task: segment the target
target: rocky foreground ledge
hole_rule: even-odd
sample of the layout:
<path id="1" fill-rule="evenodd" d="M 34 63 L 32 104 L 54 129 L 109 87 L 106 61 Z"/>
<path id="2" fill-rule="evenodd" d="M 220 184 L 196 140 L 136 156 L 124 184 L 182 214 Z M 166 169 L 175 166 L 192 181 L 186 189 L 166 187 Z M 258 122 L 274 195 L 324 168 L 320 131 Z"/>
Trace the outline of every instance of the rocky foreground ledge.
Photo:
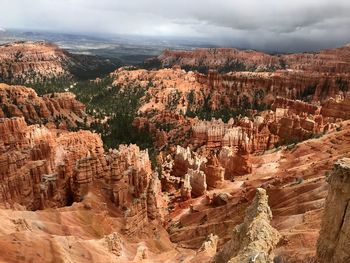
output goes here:
<path id="1" fill-rule="evenodd" d="M 350 201 L 350 158 L 343 158 L 336 163 L 332 173 L 328 179 L 329 184 L 329 188 L 320 234 L 317 247 L 317 252 L 320 263 L 341 263 L 350 262 L 350 209 L 349 205 Z"/>
<path id="2" fill-rule="evenodd" d="M 227 262 L 231 263 L 250 262 L 264 263 L 265 262 L 273 262 L 273 249 L 275 248 L 281 237 L 278 231 L 271 226 L 270 223 L 272 216 L 271 210 L 268 204 L 268 197 L 265 190 L 261 188 L 258 188 L 253 202 L 246 212 L 246 216 L 243 223 L 235 227 L 233 231 L 231 240 L 225 244 L 222 250 L 215 255 L 213 262 L 218 263 Z"/>

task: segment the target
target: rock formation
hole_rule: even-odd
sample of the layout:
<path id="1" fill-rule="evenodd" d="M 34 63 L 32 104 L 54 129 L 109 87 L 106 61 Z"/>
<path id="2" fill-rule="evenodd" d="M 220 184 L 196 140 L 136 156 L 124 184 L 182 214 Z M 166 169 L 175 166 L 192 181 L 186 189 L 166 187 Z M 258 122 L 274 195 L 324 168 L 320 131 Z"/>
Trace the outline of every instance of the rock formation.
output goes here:
<path id="1" fill-rule="evenodd" d="M 61 49 L 57 46 L 53 44 L 45 42 L 31 42 L 19 42 L 0 45 L 0 81 L 11 83 L 19 83 L 23 84 L 28 83 L 37 83 L 61 80 L 68 80 L 74 77 L 86 77 L 90 75 L 91 77 L 102 72 L 112 71 L 116 65 L 107 60 L 91 56 L 75 55 Z"/>
<path id="2" fill-rule="evenodd" d="M 206 182 L 208 186 L 208 187 L 217 188 L 224 180 L 225 170 L 220 164 L 216 156 L 214 155 L 215 156 L 211 156 L 205 166 L 204 171 L 204 172 L 206 176 Z"/>
<path id="3" fill-rule="evenodd" d="M 314 72 L 349 73 L 350 59 L 349 60 L 350 49 L 349 45 L 339 48 L 323 50 L 317 53 L 308 53 L 284 55 L 280 56 L 274 55 L 270 55 L 250 50 L 239 50 L 232 48 L 209 48 L 197 49 L 192 51 L 170 50 L 165 50 L 158 58 L 163 67 L 170 67 L 177 65 L 187 69 L 198 69 L 202 70 L 215 69 L 221 71 L 271 71 L 281 69 L 286 69 L 309 71 Z"/>
<path id="4" fill-rule="evenodd" d="M 23 205 L 29 209 L 40 209 L 46 207 L 64 206 L 73 201 L 73 189 L 79 189 L 96 178 L 101 178 L 107 170 L 106 162 L 103 152 L 102 141 L 98 135 L 87 131 L 80 131 L 76 133 L 63 132 L 58 134 L 50 130 L 43 126 L 35 125 L 28 126 L 23 118 L 13 118 L 9 119 L 1 119 L 0 123 L 1 167 L 1 203 L 10 203 L 17 202 Z M 81 191 L 83 192 L 78 191 L 77 196 L 81 197 L 86 190 Z"/>
<path id="5" fill-rule="evenodd" d="M 273 148 L 276 144 L 294 141 L 302 141 L 310 138 L 315 135 L 326 133 L 333 122 L 329 117 L 326 121 L 320 113 L 321 107 L 315 107 L 313 115 L 303 111 L 302 107 L 298 110 L 299 103 L 306 108 L 312 105 L 300 102 L 294 103 L 287 103 L 286 98 L 282 104 L 279 98 L 273 106 L 276 107 L 274 111 L 265 111 L 251 119 L 247 117 L 232 119 L 225 123 L 220 119 L 218 120 L 213 119 L 210 121 L 197 121 L 192 127 L 192 135 L 191 142 L 195 145 L 219 150 L 225 147 L 236 148 L 238 153 L 243 156 L 251 153 L 264 151 Z M 340 116 L 346 116 L 346 110 Z M 282 106 L 287 108 L 278 108 Z"/>
<path id="6" fill-rule="evenodd" d="M 204 172 L 202 171 L 189 169 L 187 175 L 189 178 L 191 186 L 191 192 L 193 196 L 197 197 L 202 196 L 206 193 L 207 187 L 206 176 Z"/>
<path id="7" fill-rule="evenodd" d="M 217 69 L 221 71 L 230 70 L 255 70 L 258 66 L 260 70 L 266 70 L 282 68 L 279 58 L 262 53 L 250 50 L 246 51 L 241 51 L 237 49 L 225 48 L 211 48 L 207 49 L 197 49 L 193 51 L 179 51 L 165 50 L 158 58 L 162 64 L 163 67 L 171 67 L 175 65 L 178 65 L 184 68 L 195 69 L 199 68 L 208 69 Z"/>
<path id="8" fill-rule="evenodd" d="M 61 93 L 55 93 L 41 97 L 37 95 L 33 89 L 22 86 L 12 86 L 4 84 L 0 84 L 0 91 L 1 109 L 0 116 L 1 118 L 24 117 L 27 123 L 32 124 L 46 124 L 58 128 L 77 127 L 79 123 L 87 125 L 91 122 L 92 118 L 85 113 L 85 105 L 75 99 L 75 95 L 69 92 Z"/>
<path id="9" fill-rule="evenodd" d="M 201 169 L 203 165 L 207 162 L 206 158 L 194 153 L 188 148 L 184 148 L 178 145 L 177 144 L 174 160 L 174 164 L 172 170 L 172 175 L 180 177 L 184 177 L 184 176 L 188 171 L 190 169 L 197 170 Z"/>
<path id="10" fill-rule="evenodd" d="M 211 259 L 215 254 L 217 250 L 218 241 L 218 237 L 212 234 L 210 234 L 204 242 L 197 252 L 197 253 L 194 260 L 190 261 L 193 262 L 210 262 Z"/>
<path id="11" fill-rule="evenodd" d="M 162 202 L 160 182 L 157 175 L 153 174 L 147 152 L 140 151 L 138 147 L 134 145 L 120 147 L 119 151 L 113 151 L 109 156 L 105 156 L 101 139 L 98 135 L 87 131 L 80 131 L 75 133 L 67 132 L 54 132 L 43 126 L 35 125 L 28 126 L 23 118 L 0 119 L 0 174 L 1 178 L 0 191 L 0 203 L 12 203 L 16 202 L 31 210 L 42 209 L 48 207 L 58 207 L 69 205 L 74 201 L 81 201 L 88 193 L 93 182 L 100 179 L 109 185 L 112 199 L 116 206 L 124 210 L 130 217 L 136 214 L 145 219 L 165 218 L 162 209 L 167 205 Z"/>
<path id="12" fill-rule="evenodd" d="M 349 235 L 350 231 L 350 210 L 349 206 L 350 194 L 350 158 L 343 158 L 337 162 L 328 180 L 329 185 L 328 196 L 327 196 L 320 234 L 317 246 L 317 252 L 318 258 L 321 263 L 331 262 L 344 263 L 350 261 L 350 239 Z"/>
<path id="13" fill-rule="evenodd" d="M 348 98 L 344 99 L 340 98 L 336 99 L 330 98 L 329 100 L 324 103 L 322 108 L 321 113 L 324 117 L 329 117 L 339 119 L 349 119 L 350 117 L 350 99 Z"/>
<path id="14" fill-rule="evenodd" d="M 273 261 L 273 256 L 272 251 L 276 246 L 280 239 L 280 235 L 277 230 L 273 228 L 270 224 L 272 218 L 272 214 L 268 204 L 268 198 L 265 189 L 257 189 L 256 196 L 251 206 L 247 209 L 245 218 L 242 224 L 237 226 L 233 231 L 231 240 L 215 255 L 214 262 L 228 262 L 232 263 L 249 262 L 259 262 L 264 263 Z"/>
<path id="15" fill-rule="evenodd" d="M 288 71 L 264 72 L 233 72 L 225 74 L 220 74 L 216 72 L 211 72 L 207 74 L 196 73 L 191 71 L 187 72 L 179 69 L 161 69 L 156 71 L 138 70 L 129 70 L 121 68 L 110 75 L 115 79 L 113 85 L 124 87 L 141 87 L 147 90 L 143 100 L 139 112 L 145 113 L 151 111 L 156 111 L 160 112 L 168 110 L 191 115 L 195 115 L 206 110 L 235 109 L 255 109 L 259 110 L 267 108 L 272 104 L 277 97 L 281 97 L 293 100 L 302 100 L 312 102 L 316 104 L 320 102 L 325 103 L 329 98 L 339 96 L 348 97 L 350 78 L 349 74 L 330 74 L 311 72 Z"/>
<path id="16" fill-rule="evenodd" d="M 317 54 L 298 54 L 283 56 L 273 56 L 253 51 L 204 49 L 191 52 L 170 52 L 161 58 L 165 65 L 178 64 L 186 69 L 212 68 L 229 72 L 224 74 L 212 70 L 205 74 L 183 70 L 176 66 L 171 69 L 149 70 L 122 67 L 111 74 L 114 81 L 111 91 L 133 89 L 143 92 L 132 123 L 141 132 L 149 132 L 154 140 L 156 166 L 152 169 L 149 153 L 135 145 L 122 145 L 105 153 L 100 135 L 88 131 L 68 132 L 79 128 L 82 123 L 88 127 L 92 119 L 84 113 L 85 107 L 69 92 L 38 96 L 33 90 L 20 86 L 0 85 L 0 253 L 0 260 L 12 262 L 17 260 L 39 262 L 47 260 L 113 262 L 149 261 L 194 262 L 269 262 L 279 259 L 294 263 L 301 263 L 315 256 L 316 246 L 327 189 L 325 179 L 335 159 L 348 155 L 350 144 L 349 71 L 341 65 L 348 65 L 347 49 L 323 51 Z M 347 188 L 348 159 L 339 163 L 330 179 L 330 189 L 318 249 L 318 257 L 325 262 L 347 262 Z M 42 46 L 43 53 L 32 51 L 38 65 L 42 65 L 43 72 L 37 69 L 19 53 L 16 64 L 12 62 L 17 80 L 27 76 L 27 67 L 32 67 L 39 82 L 51 55 L 45 44 L 32 44 Z M 72 77 L 69 69 L 57 65 L 47 77 Z M 59 58 L 56 50 L 51 59 L 64 65 L 71 62 Z M 8 77 L 12 66 L 6 64 L 4 74 Z M 6 47 L 10 49 L 22 47 L 19 43 Z M 284 237 L 276 248 L 280 232 Z M 235 72 L 244 68 L 253 72 Z M 269 196 L 268 206 L 266 190 Z"/>
<path id="17" fill-rule="evenodd" d="M 111 197 L 114 204 L 124 212 L 125 224 L 124 231 L 129 235 L 130 235 L 142 229 L 149 219 L 159 219 L 164 218 L 164 209 L 166 204 L 162 199 L 161 188 L 157 173 L 153 174 L 151 169 L 151 165 L 147 151 L 141 151 L 136 145 L 124 146 L 126 145 L 121 145 L 118 150 L 112 150 L 110 157 L 111 173 L 109 182 L 111 189 Z"/>
<path id="18" fill-rule="evenodd" d="M 225 179 L 229 179 L 227 180 L 233 179 L 234 176 L 248 174 L 252 172 L 252 165 L 250 159 L 249 154 L 239 154 L 236 148 L 232 148 L 230 147 L 224 146 L 221 150 L 218 157 L 220 163 L 225 170 Z"/>

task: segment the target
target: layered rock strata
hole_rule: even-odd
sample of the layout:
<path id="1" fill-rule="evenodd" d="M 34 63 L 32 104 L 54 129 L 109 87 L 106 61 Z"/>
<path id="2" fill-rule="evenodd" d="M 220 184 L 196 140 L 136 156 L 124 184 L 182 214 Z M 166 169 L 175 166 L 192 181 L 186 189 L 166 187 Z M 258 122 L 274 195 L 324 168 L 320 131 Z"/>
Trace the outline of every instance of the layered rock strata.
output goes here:
<path id="1" fill-rule="evenodd" d="M 350 46 L 345 46 L 340 48 L 327 49 L 314 53 L 305 53 L 285 55 L 271 55 L 260 52 L 249 50 L 240 50 L 232 48 L 203 48 L 190 51 L 174 50 L 165 50 L 158 58 L 163 67 L 171 67 L 175 65 L 190 69 L 214 69 L 222 71 L 243 71 L 247 70 L 254 71 L 269 71 L 282 69 L 298 70 L 316 72 L 341 73 L 350 73 Z"/>
<path id="2" fill-rule="evenodd" d="M 52 131 L 43 126 L 37 125 L 32 125 L 28 126 L 23 118 L 9 118 L 0 120 L 1 169 L 1 203 L 10 203 L 17 202 L 32 210 L 48 207 L 64 206 L 73 202 L 73 189 L 79 188 L 97 178 L 101 178 L 108 169 L 106 163 L 103 151 L 102 141 L 98 135 L 86 131 L 82 131 L 75 133 L 70 133 L 66 132 L 58 133 Z M 76 197 L 82 196 L 85 190 Z"/>
<path id="3" fill-rule="evenodd" d="M 39 123 L 48 125 L 54 128 L 62 128 L 77 127 L 78 123 L 88 125 L 92 119 L 85 112 L 85 105 L 75 99 L 75 95 L 69 92 L 61 93 L 54 93 L 49 95 L 45 95 L 40 98 L 33 89 L 22 86 L 13 86 L 4 84 L 0 84 L 0 99 L 1 103 L 0 114 L 0 118 L 24 117 L 27 123 L 32 124 L 39 124 Z"/>
<path id="4" fill-rule="evenodd" d="M 104 152 L 102 142 L 99 135 L 87 131 L 71 132 L 57 132 L 50 130 L 43 126 L 35 125 L 28 126 L 23 118 L 0 119 L 0 203 L 7 206 L 16 203 L 23 205 L 27 210 L 33 210 L 70 205 L 75 201 L 82 201 L 90 191 L 94 182 L 99 181 L 105 184 L 111 199 L 124 213 L 131 225 L 138 225 L 150 219 L 164 219 L 166 203 L 162 201 L 161 186 L 157 174 L 152 173 L 151 166 L 147 151 L 140 151 L 136 145 L 120 146 L 119 151 L 112 151 L 107 157 Z M 131 227 L 133 232 L 139 228 Z"/>
<path id="5" fill-rule="evenodd" d="M 72 79 L 74 77 L 79 77 L 96 76 L 102 73 L 107 73 L 113 70 L 117 66 L 108 60 L 92 56 L 80 55 L 75 55 L 61 49 L 56 45 L 51 43 L 40 41 L 36 42 L 26 41 L 18 42 L 0 45 L 0 81 L 11 83 L 45 83 Z"/>

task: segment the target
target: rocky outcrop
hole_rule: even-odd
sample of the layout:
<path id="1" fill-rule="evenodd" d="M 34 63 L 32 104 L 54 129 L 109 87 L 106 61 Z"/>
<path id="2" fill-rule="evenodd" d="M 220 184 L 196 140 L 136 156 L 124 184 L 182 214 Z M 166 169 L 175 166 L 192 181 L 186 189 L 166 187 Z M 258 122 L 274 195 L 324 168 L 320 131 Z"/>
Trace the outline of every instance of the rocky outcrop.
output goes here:
<path id="1" fill-rule="evenodd" d="M 208 187 L 215 188 L 219 187 L 220 185 L 224 180 L 225 170 L 220 164 L 216 156 L 214 155 L 209 158 L 207 163 L 206 164 L 204 169 L 203 169 L 206 176 L 206 182 Z"/>
<path id="2" fill-rule="evenodd" d="M 328 195 L 326 201 L 325 209 L 322 221 L 322 224 L 317 246 L 317 252 L 318 258 L 321 263 L 344 263 L 350 261 L 350 239 L 349 235 L 350 231 L 350 210 L 349 206 L 350 194 L 350 158 L 343 158 L 335 164 L 335 166 L 328 180 L 329 186 Z"/>
<path id="3" fill-rule="evenodd" d="M 68 205 L 74 200 L 73 196 L 77 196 L 76 200 L 82 197 L 87 191 L 86 186 L 93 180 L 97 178 L 102 178 L 108 170 L 103 152 L 102 142 L 99 136 L 90 132 L 82 131 L 75 133 L 64 132 L 58 134 L 50 130 L 43 126 L 35 125 L 28 126 L 23 118 L 14 118 L 10 119 L 1 119 L 0 126 L 0 143 L 1 147 L 0 152 L 1 166 L 0 170 L 1 180 L 1 198 L 0 202 L 10 204 L 16 202 L 31 210 L 40 209 L 47 207 L 56 207 Z"/>
<path id="4" fill-rule="evenodd" d="M 74 77 L 93 77 L 103 73 L 107 73 L 112 70 L 117 66 L 108 60 L 91 56 L 70 54 L 70 53 L 61 49 L 52 43 L 40 42 L 19 42 L 1 45 L 0 46 L 0 81 L 11 83 L 37 83 L 61 80 L 68 80 Z"/>
<path id="5" fill-rule="evenodd" d="M 123 230 L 126 234 L 130 235 L 141 230 L 149 220 L 164 218 L 164 209 L 167 205 L 163 199 L 162 201 L 161 186 L 157 174 L 152 172 L 151 165 L 147 151 L 141 151 L 138 146 L 134 145 L 127 146 L 121 145 L 118 150 L 112 150 L 110 156 L 111 173 L 109 182 L 112 202 L 124 212 L 125 226 Z"/>
<path id="6" fill-rule="evenodd" d="M 252 132 L 253 128 L 253 123 L 247 119 L 248 123 L 247 127 L 243 127 L 236 125 L 232 118 L 228 123 L 224 123 L 221 119 L 217 120 L 214 119 L 210 121 L 198 121 L 192 128 L 192 140 L 195 145 L 201 145 L 205 144 L 207 148 L 215 149 L 219 149 L 226 146 L 233 147 L 238 147 L 241 151 L 246 152 L 250 152 L 253 147 L 252 143 L 254 134 L 253 136 Z M 268 147 L 265 144 L 264 147 Z"/>
<path id="7" fill-rule="evenodd" d="M 285 109 L 291 111 L 296 114 L 300 115 L 301 114 L 307 114 L 316 115 L 320 114 L 320 107 L 316 105 L 304 102 L 299 100 L 295 100 L 287 99 L 283 97 L 277 97 L 271 106 L 271 109 L 275 110 L 280 109 Z"/>
<path id="8" fill-rule="evenodd" d="M 281 100 L 272 106 L 276 107 L 274 111 L 264 111 L 252 118 L 245 117 L 232 119 L 225 123 L 220 119 L 218 120 L 213 119 L 210 121 L 197 121 L 192 127 L 192 136 L 191 141 L 194 145 L 199 146 L 205 145 L 206 148 L 219 150 L 225 147 L 236 148 L 238 153 L 243 156 L 251 153 L 264 151 L 272 148 L 279 144 L 305 140 L 310 138 L 315 135 L 324 133 L 328 131 L 330 123 L 334 122 L 328 118 L 326 121 L 320 113 L 321 108 L 316 107 L 313 115 L 303 111 L 302 109 L 296 111 L 298 103 L 289 103 L 289 100 L 284 99 L 284 103 L 280 103 Z M 304 103 L 300 103 L 303 107 L 308 107 L 311 105 Z M 286 107 L 287 108 L 278 108 L 279 104 Z"/>
<path id="9" fill-rule="evenodd" d="M 224 146 L 221 150 L 218 156 L 219 161 L 222 166 L 225 170 L 225 179 L 230 180 L 234 178 L 236 176 L 243 175 L 251 173 L 252 169 L 252 165 L 249 154 L 240 154 L 238 153 L 236 148 L 232 148 L 230 147 Z"/>
<path id="10" fill-rule="evenodd" d="M 228 203 L 230 199 L 230 195 L 225 193 L 214 193 L 213 196 L 211 203 L 214 207 L 222 206 L 227 204 Z"/>
<path id="11" fill-rule="evenodd" d="M 6 118 L 17 117 L 24 117 L 26 122 L 30 124 L 46 124 L 58 128 L 76 127 L 80 124 L 89 125 L 92 119 L 85 112 L 85 105 L 75 99 L 75 95 L 69 92 L 61 93 L 55 93 L 41 97 L 37 95 L 33 89 L 22 86 L 13 86 L 4 84 L 0 84 L 0 96 L 2 113 L 0 117 Z"/>
<path id="12" fill-rule="evenodd" d="M 350 98 L 343 99 L 341 98 L 337 98 L 335 99 L 331 98 L 322 105 L 322 109 L 321 112 L 322 116 L 327 117 L 339 119 L 349 119 L 350 117 Z"/>
<path id="13" fill-rule="evenodd" d="M 132 197 L 137 198 L 144 197 L 145 199 L 147 193 L 147 189 L 152 175 L 151 164 L 148 157 L 148 152 L 140 151 L 136 145 L 132 145 L 130 148 L 126 146 L 122 145 L 117 152 L 115 149 L 111 154 L 111 184 L 113 195 L 113 200 L 116 205 L 120 207 L 123 207 L 132 201 Z"/>
<path id="14" fill-rule="evenodd" d="M 162 112 L 167 110 L 185 114 L 194 115 L 210 110 L 214 111 L 221 110 L 226 110 L 226 113 L 230 108 L 233 114 L 238 109 L 242 111 L 249 109 L 254 109 L 259 110 L 268 108 L 275 100 L 277 97 L 281 97 L 293 100 L 300 100 L 312 102 L 316 104 L 320 102 L 323 103 L 332 97 L 340 96 L 344 96 L 348 97 L 350 78 L 349 74 L 330 74 L 310 72 L 291 71 L 261 72 L 233 72 L 225 74 L 220 74 L 216 72 L 210 72 L 206 74 L 195 73 L 191 71 L 187 72 L 179 69 L 161 69 L 156 71 L 138 70 L 128 70 L 121 68 L 116 71 L 111 75 L 115 80 L 113 85 L 124 87 L 141 87 L 146 90 L 139 112 L 145 113 L 152 111 Z"/>
<path id="15" fill-rule="evenodd" d="M 173 165 L 171 174 L 178 177 L 183 177 L 187 173 L 189 169 L 195 170 L 199 170 L 207 161 L 208 160 L 204 157 L 192 152 L 189 148 L 184 148 L 178 145 L 176 147 L 176 151 L 174 159 L 174 165 Z"/>
<path id="16" fill-rule="evenodd" d="M 272 69 L 276 69 L 283 68 L 278 57 L 273 56 L 251 50 L 247 50 L 245 51 L 232 48 L 211 48 L 207 49 L 203 48 L 190 51 L 165 50 L 158 58 L 163 67 L 170 67 L 177 65 L 187 69 L 200 69 L 205 70 L 212 69 L 216 69 L 220 71 L 232 71 L 257 70 L 257 69 L 266 71 Z"/>
<path id="17" fill-rule="evenodd" d="M 265 189 L 258 189 L 254 200 L 251 206 L 247 209 L 244 221 L 241 225 L 236 226 L 233 231 L 231 240 L 225 244 L 221 251 L 216 254 L 214 258 L 214 262 L 228 262 L 232 263 L 251 262 L 259 262 L 263 263 L 268 262 L 273 262 L 273 250 L 279 241 L 280 235 L 277 230 L 273 228 L 270 224 L 272 218 L 272 214 L 268 204 L 268 198 Z"/>
<path id="18" fill-rule="evenodd" d="M 191 198 L 192 196 L 192 188 L 190 179 L 190 175 L 187 173 L 184 178 L 183 180 L 183 184 L 181 185 L 180 192 L 181 196 L 183 200 L 187 200 Z"/>
<path id="19" fill-rule="evenodd" d="M 199 170 L 195 170 L 189 169 L 187 175 L 189 177 L 191 188 L 191 192 L 194 197 L 198 197 L 203 195 L 206 193 L 207 187 L 206 176 L 204 172 Z"/>
<path id="20" fill-rule="evenodd" d="M 173 50 L 166 50 L 157 58 L 163 67 L 170 67 L 178 65 L 186 69 L 194 69 L 204 71 L 210 69 L 214 69 L 220 71 L 272 71 L 280 69 L 284 69 L 299 70 L 317 72 L 340 73 L 349 73 L 350 63 L 350 46 L 345 46 L 340 48 L 322 50 L 318 53 L 308 53 L 284 55 L 280 56 L 274 55 L 270 55 L 260 52 L 249 50 L 239 50 L 232 48 L 202 48 L 191 51 Z"/>
<path id="21" fill-rule="evenodd" d="M 217 250 L 218 242 L 218 236 L 211 234 L 210 234 L 204 242 L 197 252 L 195 257 L 191 262 L 191 263 L 200 262 L 210 262 L 211 259 L 215 254 Z"/>

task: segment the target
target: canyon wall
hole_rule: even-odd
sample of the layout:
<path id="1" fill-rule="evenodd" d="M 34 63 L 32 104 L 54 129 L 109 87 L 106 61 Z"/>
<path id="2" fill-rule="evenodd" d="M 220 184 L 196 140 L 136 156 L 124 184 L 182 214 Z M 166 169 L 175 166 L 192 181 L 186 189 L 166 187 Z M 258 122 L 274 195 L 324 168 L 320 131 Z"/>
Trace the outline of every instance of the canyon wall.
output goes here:
<path id="1" fill-rule="evenodd" d="M 227 114 L 233 115 L 248 109 L 260 111 L 266 109 L 279 97 L 294 100 L 301 100 L 318 105 L 326 103 L 327 99 L 339 97 L 343 100 L 349 97 L 350 87 L 350 74 L 331 74 L 312 72 L 297 72 L 287 71 L 265 72 L 233 72 L 225 74 L 214 72 L 203 74 L 192 72 L 186 72 L 180 69 L 161 69 L 156 71 L 138 70 L 128 70 L 120 68 L 111 75 L 114 79 L 113 85 L 128 88 L 133 87 L 146 89 L 139 111 L 141 113 L 156 111 L 160 112 L 169 110 L 184 114 L 200 115 L 209 111 L 217 111 L 225 109 Z"/>
<path id="2" fill-rule="evenodd" d="M 103 73 L 107 73 L 115 69 L 116 65 L 107 60 L 93 56 L 79 55 L 72 54 L 59 48 L 56 44 L 41 41 L 35 42 L 18 42 L 0 45 L 0 81 L 10 83 L 45 83 L 72 79 L 74 77 L 81 77 L 85 78 L 89 76 L 93 77 Z"/>
<path id="3" fill-rule="evenodd" d="M 87 131 L 81 131 L 74 133 L 52 131 L 43 126 L 37 125 L 32 125 L 28 126 L 23 118 L 16 117 L 14 118 L 1 119 L 0 124 L 1 168 L 1 203 L 6 204 L 18 203 L 30 210 L 42 209 L 46 207 L 58 207 L 71 204 L 75 198 L 74 189 L 90 182 L 94 179 L 103 176 L 103 172 L 107 169 L 103 149 L 102 141 L 98 135 Z"/>
<path id="4" fill-rule="evenodd" d="M 3 84 L 0 83 L 0 99 L 1 103 L 0 112 L 0 118 L 23 117 L 28 124 L 44 124 L 52 128 L 59 128 L 64 129 L 71 128 L 75 128 L 79 125 L 88 125 L 93 119 L 85 113 L 85 105 L 75 99 L 75 95 L 69 92 L 61 93 L 54 93 L 49 95 L 45 95 L 40 98 L 33 89 L 22 86 L 18 86 Z"/>
<path id="5" fill-rule="evenodd" d="M 350 73 L 350 46 L 345 46 L 340 48 L 328 49 L 313 53 L 306 53 L 282 55 L 271 55 L 251 50 L 240 50 L 232 48 L 202 48 L 189 51 L 175 50 L 166 50 L 157 58 L 163 67 L 171 67 L 175 65 L 190 69 L 197 69 L 202 70 L 215 69 L 221 71 L 269 71 L 281 69 L 288 69 L 318 72 L 341 73 Z"/>
<path id="6" fill-rule="evenodd" d="M 88 131 L 70 132 L 59 130 L 51 130 L 41 125 L 27 125 L 23 117 L 0 118 L 0 205 L 11 208 L 15 202 L 30 210 L 67 206 L 73 203 L 82 201 L 89 192 L 95 181 L 100 181 L 105 184 L 106 194 L 125 215 L 126 221 L 126 227 L 136 231 L 142 228 L 142 222 L 146 223 L 148 219 L 164 219 L 164 208 L 167 204 L 163 202 L 158 175 L 153 173 L 147 151 L 140 151 L 136 145 L 120 146 L 119 150 L 113 150 L 106 156 L 100 136 Z"/>

